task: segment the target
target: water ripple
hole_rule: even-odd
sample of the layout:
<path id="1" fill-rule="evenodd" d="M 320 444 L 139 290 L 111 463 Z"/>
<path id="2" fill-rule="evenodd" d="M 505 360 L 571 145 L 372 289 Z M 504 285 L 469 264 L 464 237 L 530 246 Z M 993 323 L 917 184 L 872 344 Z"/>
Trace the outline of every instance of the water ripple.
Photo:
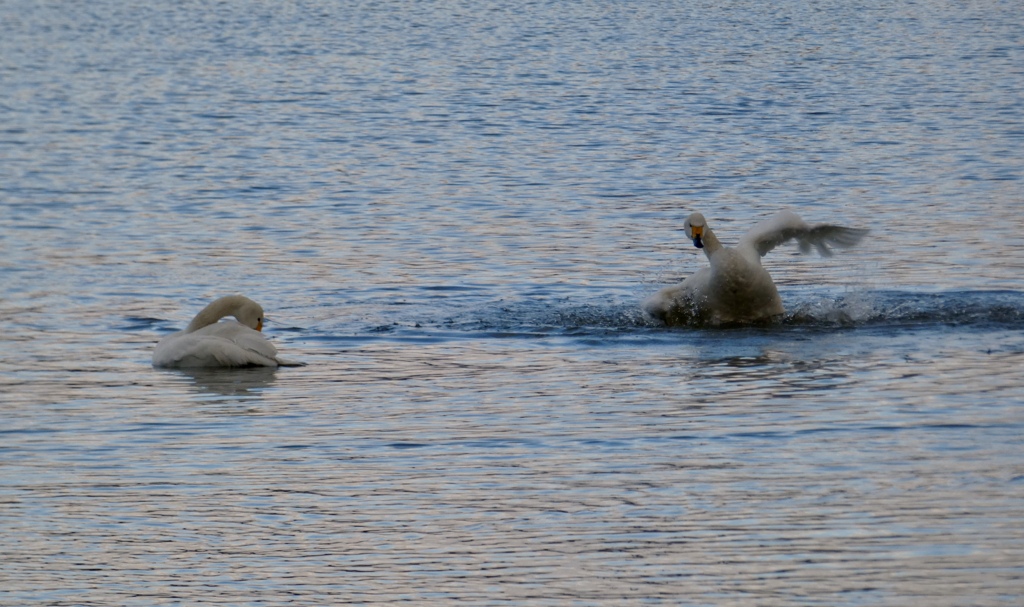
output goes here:
<path id="1" fill-rule="evenodd" d="M 0 332 L 0 471 L 0 603 L 16 605 L 295 604 L 721 605 L 1020 604 L 1024 538 L 1020 530 L 1023 332 L 1021 181 L 1021 14 L 1006 3 L 611 3 L 386 3 L 117 3 L 58 6 L 15 0 L 0 4 L 0 158 Z M 758 327 L 664 327 L 641 313 L 638 303 L 661 285 L 678 282 L 707 262 L 678 232 L 682 217 L 700 208 L 727 243 L 784 206 L 809 219 L 870 228 L 866 244 L 825 261 L 781 248 L 765 259 L 787 306 L 782 322 Z M 249 293 L 267 309 L 266 335 L 306 367 L 183 372 L 152 369 L 152 347 L 214 297 L 229 292 Z"/>

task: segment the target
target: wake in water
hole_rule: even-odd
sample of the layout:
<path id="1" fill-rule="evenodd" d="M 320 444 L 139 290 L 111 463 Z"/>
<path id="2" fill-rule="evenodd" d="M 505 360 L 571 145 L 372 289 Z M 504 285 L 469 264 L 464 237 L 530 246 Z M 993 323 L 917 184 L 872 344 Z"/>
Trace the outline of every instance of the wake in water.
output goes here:
<path id="1" fill-rule="evenodd" d="M 786 324 L 836 324 L 854 326 L 949 325 L 979 326 L 994 325 L 1010 328 L 1024 328 L 1024 293 L 1013 291 L 962 291 L 927 294 L 896 291 L 854 293 L 836 298 L 828 298 L 800 303 L 786 317 Z"/>
<path id="2" fill-rule="evenodd" d="M 353 324 L 353 319 L 338 319 L 338 325 L 311 327 L 281 327 L 275 330 L 276 335 L 292 334 L 319 341 L 372 341 L 379 340 L 440 341 L 469 338 L 543 338 L 547 337 L 596 338 L 612 343 L 624 337 L 648 338 L 661 336 L 669 337 L 680 332 L 699 331 L 708 335 L 718 332 L 726 335 L 735 330 L 765 332 L 859 330 L 899 330 L 923 328 L 960 327 L 985 330 L 1024 331 L 1024 291 L 959 291 L 936 293 L 920 293 L 900 291 L 859 291 L 836 294 L 783 292 L 788 311 L 784 316 L 766 323 L 718 326 L 697 322 L 671 327 L 645 313 L 640 306 L 641 296 L 580 303 L 578 298 L 548 297 L 484 301 L 479 298 L 437 308 L 437 302 L 422 308 L 414 306 L 390 307 L 389 314 L 369 316 L 370 324 Z"/>
<path id="3" fill-rule="evenodd" d="M 897 291 L 868 291 L 849 293 L 839 296 L 804 297 L 802 301 L 788 302 L 789 310 L 781 319 L 752 326 L 767 328 L 776 327 L 828 328 L 851 327 L 896 327 L 944 325 L 1024 329 L 1024 293 L 1013 291 L 988 291 L 950 292 L 927 294 Z M 435 327 L 458 331 L 506 334 L 554 334 L 621 333 L 716 328 L 711 325 L 697 321 L 672 328 L 646 314 L 636 302 L 580 304 L 561 300 L 526 300 L 459 311 L 444 320 L 426 323 Z"/>
<path id="4" fill-rule="evenodd" d="M 568 300 L 525 300 L 513 302 L 504 302 L 479 309 L 462 310 L 437 324 L 449 329 L 476 332 L 519 334 L 541 333 L 546 334 L 589 332 L 621 332 L 660 327 L 661 323 L 646 314 L 634 303 L 590 304 L 568 303 Z"/>

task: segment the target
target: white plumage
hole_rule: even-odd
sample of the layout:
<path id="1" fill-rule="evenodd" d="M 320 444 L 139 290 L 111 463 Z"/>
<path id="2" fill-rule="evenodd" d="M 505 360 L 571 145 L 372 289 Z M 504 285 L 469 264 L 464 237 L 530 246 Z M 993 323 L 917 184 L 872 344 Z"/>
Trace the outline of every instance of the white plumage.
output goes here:
<path id="1" fill-rule="evenodd" d="M 831 247 L 847 248 L 857 244 L 869 230 L 827 224 L 809 225 L 793 212 L 784 211 L 756 225 L 742 237 L 736 247 L 723 246 L 708 226 L 703 214 L 693 213 L 684 221 L 684 230 L 697 248 L 703 248 L 710 264 L 677 285 L 664 288 L 646 299 L 642 304 L 645 312 L 669 324 L 710 323 L 747 323 L 772 319 L 784 313 L 782 302 L 771 276 L 761 265 L 761 258 L 775 247 L 795 239 L 803 253 L 815 248 L 822 256 L 831 256 Z"/>
<path id="2" fill-rule="evenodd" d="M 273 367 L 302 364 L 279 359 L 276 347 L 262 335 L 263 311 L 259 304 L 241 295 L 233 295 L 217 299 L 201 311 L 184 330 L 166 336 L 160 340 L 154 351 L 152 363 L 155 367 L 182 367 L 193 368 L 263 366 Z M 236 320 L 218 321 L 227 316 L 233 316 Z"/>

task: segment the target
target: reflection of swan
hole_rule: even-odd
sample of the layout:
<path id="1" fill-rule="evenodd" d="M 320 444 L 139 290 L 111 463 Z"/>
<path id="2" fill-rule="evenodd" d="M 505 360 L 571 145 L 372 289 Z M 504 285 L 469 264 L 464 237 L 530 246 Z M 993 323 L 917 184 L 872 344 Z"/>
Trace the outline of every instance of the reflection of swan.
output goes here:
<path id="1" fill-rule="evenodd" d="M 258 397 L 261 389 L 271 386 L 276 379 L 277 367 L 259 366 L 233 369 L 213 368 L 181 368 L 177 372 L 188 378 L 199 392 L 220 396 Z M 239 401 L 226 401 L 235 403 Z"/>
<path id="2" fill-rule="evenodd" d="M 259 304 L 241 295 L 233 295 L 217 299 L 201 311 L 184 330 L 165 336 L 158 344 L 153 355 L 153 365 L 157 367 L 229 367 L 294 365 L 298 364 L 278 358 L 276 347 L 262 336 L 263 310 Z M 234 316 L 238 321 L 216 322 L 226 316 Z"/>
<path id="3" fill-rule="evenodd" d="M 760 258 L 776 247 L 792 239 L 797 241 L 803 253 L 813 247 L 823 256 L 831 256 L 830 246 L 845 248 L 857 244 L 868 230 L 824 224 L 810 226 L 792 212 L 784 211 L 756 225 L 743 236 L 736 247 L 726 247 L 721 244 L 700 213 L 693 213 L 684 221 L 684 230 L 697 248 L 703 248 L 711 265 L 701 269 L 678 285 L 664 288 L 643 301 L 643 307 L 649 314 L 670 324 L 685 324 L 689 322 L 730 323 L 765 320 L 782 315 L 784 311 L 778 292 L 768 272 L 762 267 Z"/>

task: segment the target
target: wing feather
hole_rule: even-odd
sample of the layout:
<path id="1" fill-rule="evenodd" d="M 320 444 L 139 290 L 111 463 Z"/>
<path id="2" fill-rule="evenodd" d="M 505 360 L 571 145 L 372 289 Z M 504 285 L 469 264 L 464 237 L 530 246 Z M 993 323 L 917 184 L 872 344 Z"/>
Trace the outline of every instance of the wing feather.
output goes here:
<path id="1" fill-rule="evenodd" d="M 762 257 L 778 246 L 792 240 L 796 240 L 802 253 L 807 253 L 813 248 L 821 255 L 827 257 L 832 255 L 831 247 L 848 248 L 857 245 L 868 232 L 867 229 L 852 228 L 829 224 L 809 225 L 792 211 L 783 211 L 757 224 L 746 233 L 740 240 L 738 248 L 753 249 Z"/>
<path id="2" fill-rule="evenodd" d="M 216 366 L 229 367 L 256 366 L 276 366 L 280 364 L 275 347 L 258 332 L 234 321 L 225 321 L 211 325 L 190 333 L 181 332 L 165 337 L 158 345 L 154 353 L 153 365 L 171 367 L 205 367 Z"/>

